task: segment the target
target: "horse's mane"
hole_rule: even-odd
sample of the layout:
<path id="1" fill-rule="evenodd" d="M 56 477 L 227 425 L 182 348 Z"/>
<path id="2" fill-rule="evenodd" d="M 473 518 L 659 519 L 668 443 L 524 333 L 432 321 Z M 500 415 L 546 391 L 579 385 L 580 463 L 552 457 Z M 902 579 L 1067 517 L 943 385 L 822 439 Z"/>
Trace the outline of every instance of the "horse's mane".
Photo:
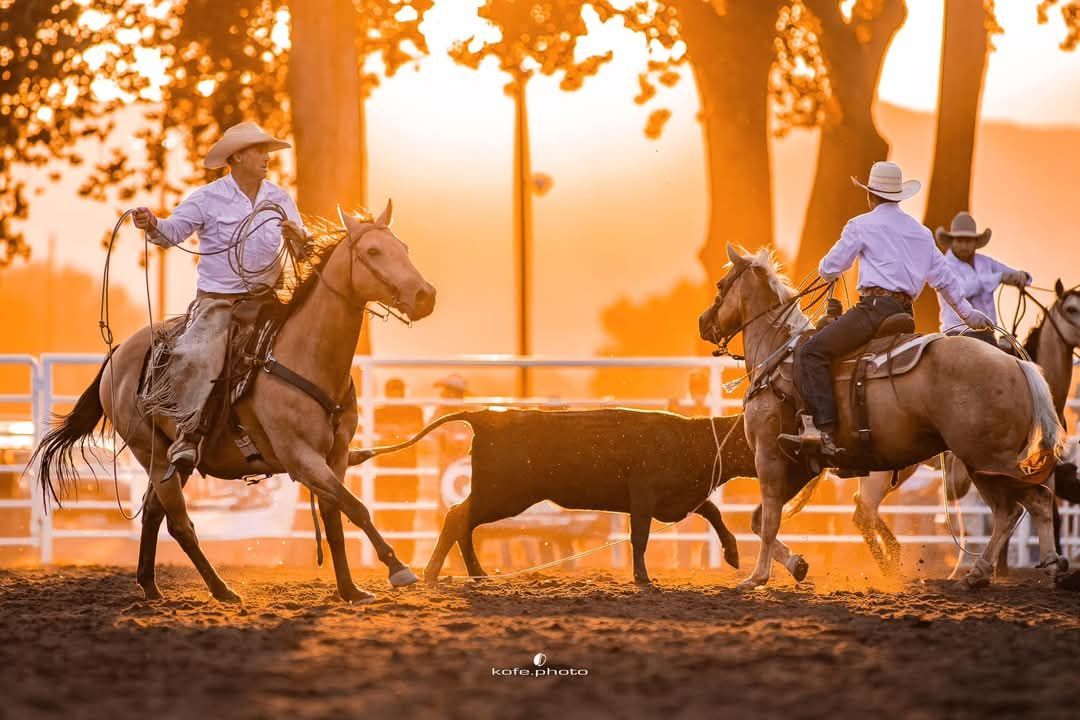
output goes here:
<path id="1" fill-rule="evenodd" d="M 1023 344 L 1023 348 L 1027 354 L 1033 361 L 1037 362 L 1037 348 L 1041 334 L 1046 318 L 1045 313 L 1037 324 L 1031 328 Z"/>
<path id="2" fill-rule="evenodd" d="M 318 279 L 315 271 L 325 263 L 336 248 L 347 236 L 346 231 L 337 223 L 319 216 L 303 215 L 303 221 L 308 234 L 307 257 L 303 258 L 290 256 L 280 276 L 274 292 L 278 303 L 288 307 L 290 312 L 304 303 L 318 284 Z M 373 218 L 368 211 L 362 209 L 354 214 L 363 222 L 372 222 Z"/>
<path id="3" fill-rule="evenodd" d="M 763 270 L 766 276 L 769 286 L 777 295 L 781 302 L 790 300 L 797 295 L 797 291 L 792 285 L 789 279 L 782 271 L 782 265 L 776 255 L 775 250 L 769 247 L 763 247 L 755 253 L 744 255 L 751 266 Z M 811 323 L 796 302 L 791 312 L 785 313 L 785 323 L 795 332 L 801 332 Z"/>

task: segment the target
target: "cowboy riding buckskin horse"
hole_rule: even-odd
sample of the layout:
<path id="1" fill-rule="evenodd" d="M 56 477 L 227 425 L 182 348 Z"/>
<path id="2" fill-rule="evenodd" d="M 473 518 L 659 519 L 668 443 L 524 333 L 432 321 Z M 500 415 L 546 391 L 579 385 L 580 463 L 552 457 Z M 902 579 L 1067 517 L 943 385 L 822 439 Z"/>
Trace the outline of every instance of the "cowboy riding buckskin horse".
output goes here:
<path id="1" fill-rule="evenodd" d="M 285 472 L 317 496 L 340 596 L 349 602 L 371 602 L 375 596 L 354 585 L 347 562 L 341 512 L 365 532 L 380 559 L 388 568 L 391 586 L 403 586 L 419 580 L 375 529 L 368 508 L 343 485 L 349 446 L 357 426 L 356 391 L 349 372 L 368 302 L 382 303 L 416 321 L 433 313 L 436 292 L 410 261 L 407 246 L 391 230 L 391 203 L 376 220 L 339 214 L 344 229 L 311 238 L 312 250 L 304 252 L 299 283 L 293 287 L 279 330 L 246 391 L 231 408 L 258 451 L 258 460 L 242 451 L 233 427 L 205 436 L 197 455 L 197 466 L 202 473 L 229 480 L 256 474 Z M 181 437 L 176 419 L 145 410 L 138 392 L 158 328 L 144 327 L 110 353 L 93 381 L 67 416 L 44 437 L 30 462 L 38 467 L 38 481 L 58 502 L 78 476 L 73 452 L 90 440 L 105 417 L 150 476 L 144 503 L 137 580 L 149 600 L 162 597 L 155 579 L 156 544 L 162 519 L 218 601 L 240 601 L 201 551 L 182 491 L 192 468 L 178 468 L 160 451 Z M 267 151 L 288 146 L 250 125 L 231 128 L 209 154 L 205 163 L 214 166 L 227 159 L 236 174 L 195 190 L 169 221 L 158 221 L 140 212 L 139 223 L 176 242 L 197 228 L 205 251 L 225 238 L 262 198 L 277 199 L 289 218 L 296 210 L 285 194 L 264 181 Z M 248 286 L 229 272 L 245 254 L 226 263 L 205 256 L 199 266 L 201 297 L 193 305 L 194 318 L 183 334 L 196 354 L 201 347 L 214 357 L 193 358 L 184 367 L 196 367 L 179 381 L 192 398 L 182 398 L 190 409 L 205 399 L 206 385 L 192 389 L 192 376 L 208 385 L 220 370 L 221 334 L 229 317 L 217 303 L 232 303 Z M 245 253 L 264 266 L 276 256 L 278 237 L 264 225 L 246 238 L 252 244 Z M 270 266 L 258 284 L 272 283 L 281 269 Z M 292 228 L 283 223 L 281 235 L 303 233 L 296 219 Z M 190 448 L 174 445 L 173 458 L 190 457 Z"/>
<path id="2" fill-rule="evenodd" d="M 883 345 L 884 353 L 848 347 L 846 352 L 861 360 L 869 353 L 875 368 L 862 381 L 868 415 L 889 432 L 870 434 L 867 448 L 852 402 L 835 405 L 835 438 L 850 450 L 830 456 L 831 466 L 851 475 L 903 468 L 950 449 L 964 466 L 993 512 L 993 532 L 984 552 L 962 581 L 971 588 L 990 583 L 992 563 L 1020 515 L 1020 504 L 1027 508 L 1038 531 L 1041 563 L 1054 577 L 1068 566 L 1054 548 L 1051 515 L 1053 470 L 1066 440 L 1046 381 L 1036 364 L 1018 360 L 975 338 L 934 335 L 905 340 L 901 349 Z M 761 543 L 757 566 L 740 587 L 746 590 L 768 582 L 773 560 L 805 576 L 806 562 L 777 538 L 783 505 L 820 471 L 806 454 L 794 455 L 780 443 L 802 439 L 793 433 L 798 410 L 790 356 L 811 323 L 797 303 L 799 296 L 778 271 L 768 249 L 747 257 L 728 246 L 731 268 L 718 284 L 717 298 L 698 318 L 701 339 L 722 344 L 742 332 L 751 387 L 744 399 L 745 426 L 762 490 Z M 883 265 L 890 275 L 875 276 L 873 260 L 862 265 L 865 289 L 891 275 L 919 280 L 909 293 L 916 294 L 928 276 L 950 293 L 960 315 L 980 330 L 990 321 L 964 301 L 927 231 L 904 233 L 907 223 L 899 208 L 878 206 L 840 245 L 843 255 L 822 269 L 831 274 L 847 268 L 859 253 L 882 261 L 891 243 L 897 263 L 908 257 L 911 266 Z M 873 300 L 889 296 L 866 292 L 865 310 L 855 309 L 824 329 L 845 344 L 855 335 L 869 341 L 878 325 L 904 305 L 897 298 L 880 308 Z M 852 373 L 830 382 L 831 347 L 826 342 L 824 371 L 828 385 L 820 394 L 834 403 L 856 384 Z M 880 192 L 906 194 L 898 167 L 868 183 Z M 896 369 L 891 361 L 894 349 L 910 358 Z M 885 226 L 899 225 L 900 233 L 875 227 L 878 216 Z"/>

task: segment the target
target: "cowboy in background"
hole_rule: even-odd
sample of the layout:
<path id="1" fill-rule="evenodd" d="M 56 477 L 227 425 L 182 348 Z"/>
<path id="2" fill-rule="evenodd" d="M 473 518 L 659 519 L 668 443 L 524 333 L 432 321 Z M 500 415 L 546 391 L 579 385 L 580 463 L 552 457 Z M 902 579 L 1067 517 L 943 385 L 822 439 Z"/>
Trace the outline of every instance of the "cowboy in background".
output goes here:
<path id="1" fill-rule="evenodd" d="M 1015 270 L 987 255 L 975 252 L 987 245 L 991 236 L 991 229 L 987 228 L 980 233 L 973 217 L 967 212 L 960 212 L 953 218 L 949 231 L 939 226 L 935 232 L 935 238 L 944 255 L 947 264 L 962 286 L 965 299 L 997 325 L 997 321 L 994 294 L 1000 285 L 1007 284 L 1022 288 L 1032 283 L 1032 276 L 1025 271 Z M 951 335 L 965 333 L 964 322 L 948 304 L 940 302 L 940 330 Z M 1003 340 L 1004 345 L 998 345 L 993 329 L 966 334 L 989 343 L 997 345 L 1007 352 L 1012 352 L 1012 348 Z"/>
<path id="2" fill-rule="evenodd" d="M 978 331 L 992 328 L 992 321 L 965 298 L 962 286 L 950 269 L 928 229 L 899 207 L 899 203 L 915 195 L 922 188 L 918 180 L 903 181 L 901 166 L 891 162 L 875 162 L 865 184 L 852 176 L 852 183 L 866 191 L 869 211 L 850 220 L 844 228 L 840 238 L 819 263 L 819 275 L 826 281 L 835 281 L 859 259 L 858 291 L 860 296 L 857 304 L 811 337 L 795 352 L 795 369 L 799 389 L 810 413 L 801 416 L 802 427 L 800 435 L 781 434 L 784 444 L 793 444 L 826 458 L 836 457 L 841 451 L 834 439 L 838 418 L 830 367 L 832 362 L 868 342 L 887 318 L 898 313 L 912 314 L 912 301 L 929 283 L 969 326 Z"/>
<path id="3" fill-rule="evenodd" d="M 307 238 L 294 200 L 282 189 L 266 180 L 269 153 L 291 147 L 288 143 L 266 134 L 256 123 L 246 122 L 231 126 L 210 149 L 202 165 L 210 170 L 229 166 L 230 172 L 217 180 L 193 190 L 166 219 L 159 219 L 146 207 L 137 208 L 133 216 L 135 226 L 145 232 L 150 242 L 166 248 L 180 244 L 197 232 L 200 246 L 196 297 L 188 309 L 187 326 L 172 349 L 169 373 L 171 396 L 176 403 L 177 437 L 168 450 L 168 460 L 179 469 L 190 468 L 198 463 L 199 446 L 205 429 L 201 427 L 202 415 L 214 382 L 223 369 L 231 313 L 234 303 L 273 288 L 281 273 L 280 248 L 283 238 L 292 248 L 302 248 Z M 239 226 L 263 200 L 279 204 L 289 219 L 284 222 L 254 223 L 244 246 L 242 269 L 229 247 Z"/>

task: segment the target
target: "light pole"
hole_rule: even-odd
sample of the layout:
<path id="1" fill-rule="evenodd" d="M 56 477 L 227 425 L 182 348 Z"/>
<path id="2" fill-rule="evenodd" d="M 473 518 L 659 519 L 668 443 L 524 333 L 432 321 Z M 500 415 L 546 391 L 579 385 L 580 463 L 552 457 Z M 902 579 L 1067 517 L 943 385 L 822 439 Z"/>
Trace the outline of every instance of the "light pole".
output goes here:
<path id="1" fill-rule="evenodd" d="M 531 303 L 532 214 L 530 181 L 531 175 L 526 100 L 525 96 L 526 79 L 520 76 L 511 84 L 515 108 L 514 195 L 513 225 L 515 238 L 514 257 L 516 274 L 518 319 L 517 328 L 517 354 L 524 357 L 531 354 Z M 518 396 L 529 397 L 532 391 L 529 369 L 521 366 L 518 373 Z"/>

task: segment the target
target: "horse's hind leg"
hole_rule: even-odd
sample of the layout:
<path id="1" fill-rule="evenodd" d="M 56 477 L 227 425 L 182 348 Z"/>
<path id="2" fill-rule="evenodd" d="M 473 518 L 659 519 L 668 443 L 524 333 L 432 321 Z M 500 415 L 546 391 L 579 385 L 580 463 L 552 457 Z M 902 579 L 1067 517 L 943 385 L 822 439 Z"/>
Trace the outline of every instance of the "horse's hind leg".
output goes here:
<path id="1" fill-rule="evenodd" d="M 1053 523 L 1053 508 L 1055 504 L 1052 491 L 1044 485 L 1024 487 L 1018 494 L 1020 503 L 1027 509 L 1035 524 L 1039 541 L 1040 559 L 1038 567 L 1047 569 L 1052 580 L 1056 580 L 1057 576 L 1068 569 L 1068 561 L 1060 555 L 1056 547 Z"/>
<path id="2" fill-rule="evenodd" d="M 868 476 L 859 478 L 859 486 L 854 498 L 856 508 L 853 517 L 853 522 L 860 531 L 875 561 L 885 576 L 895 575 L 899 568 L 899 555 L 891 555 L 888 537 L 899 548 L 895 538 L 881 519 L 879 512 L 880 505 L 891 490 L 892 472 L 873 472 Z M 882 532 L 883 527 L 887 537 Z"/>
<path id="3" fill-rule="evenodd" d="M 148 487 L 147 496 L 143 510 L 137 577 L 137 582 L 142 587 L 146 600 L 157 600 L 163 597 L 156 583 L 155 563 L 159 529 L 165 516 L 164 507 L 154 490 Z"/>
<path id="4" fill-rule="evenodd" d="M 161 479 L 167 469 L 158 464 L 151 475 L 151 484 L 163 507 L 169 532 L 192 561 L 213 596 L 221 602 L 240 602 L 240 596 L 233 592 L 215 570 L 199 546 L 193 523 L 188 514 L 183 493 L 183 484 L 178 472 L 174 472 L 166 479 Z"/>
<path id="5" fill-rule="evenodd" d="M 1021 513 L 1021 506 L 1015 501 L 1012 491 L 1001 486 L 1000 481 L 992 480 L 983 480 L 976 474 L 973 480 L 980 494 L 992 510 L 992 527 L 991 536 L 983 552 L 961 581 L 970 589 L 989 585 L 993 571 L 994 561 L 998 556 L 1003 545 L 1007 544 L 1011 532 Z"/>
<path id="6" fill-rule="evenodd" d="M 142 523 L 137 571 L 137 581 L 143 590 L 147 600 L 157 600 L 163 597 L 156 583 L 156 555 L 160 526 L 165 517 L 164 507 L 153 488 L 153 468 L 155 464 L 154 453 L 145 448 L 160 448 L 162 454 L 169 444 L 168 438 L 155 430 L 145 421 L 137 430 L 134 441 L 128 444 L 133 454 L 143 467 L 149 479 L 142 510 Z"/>

